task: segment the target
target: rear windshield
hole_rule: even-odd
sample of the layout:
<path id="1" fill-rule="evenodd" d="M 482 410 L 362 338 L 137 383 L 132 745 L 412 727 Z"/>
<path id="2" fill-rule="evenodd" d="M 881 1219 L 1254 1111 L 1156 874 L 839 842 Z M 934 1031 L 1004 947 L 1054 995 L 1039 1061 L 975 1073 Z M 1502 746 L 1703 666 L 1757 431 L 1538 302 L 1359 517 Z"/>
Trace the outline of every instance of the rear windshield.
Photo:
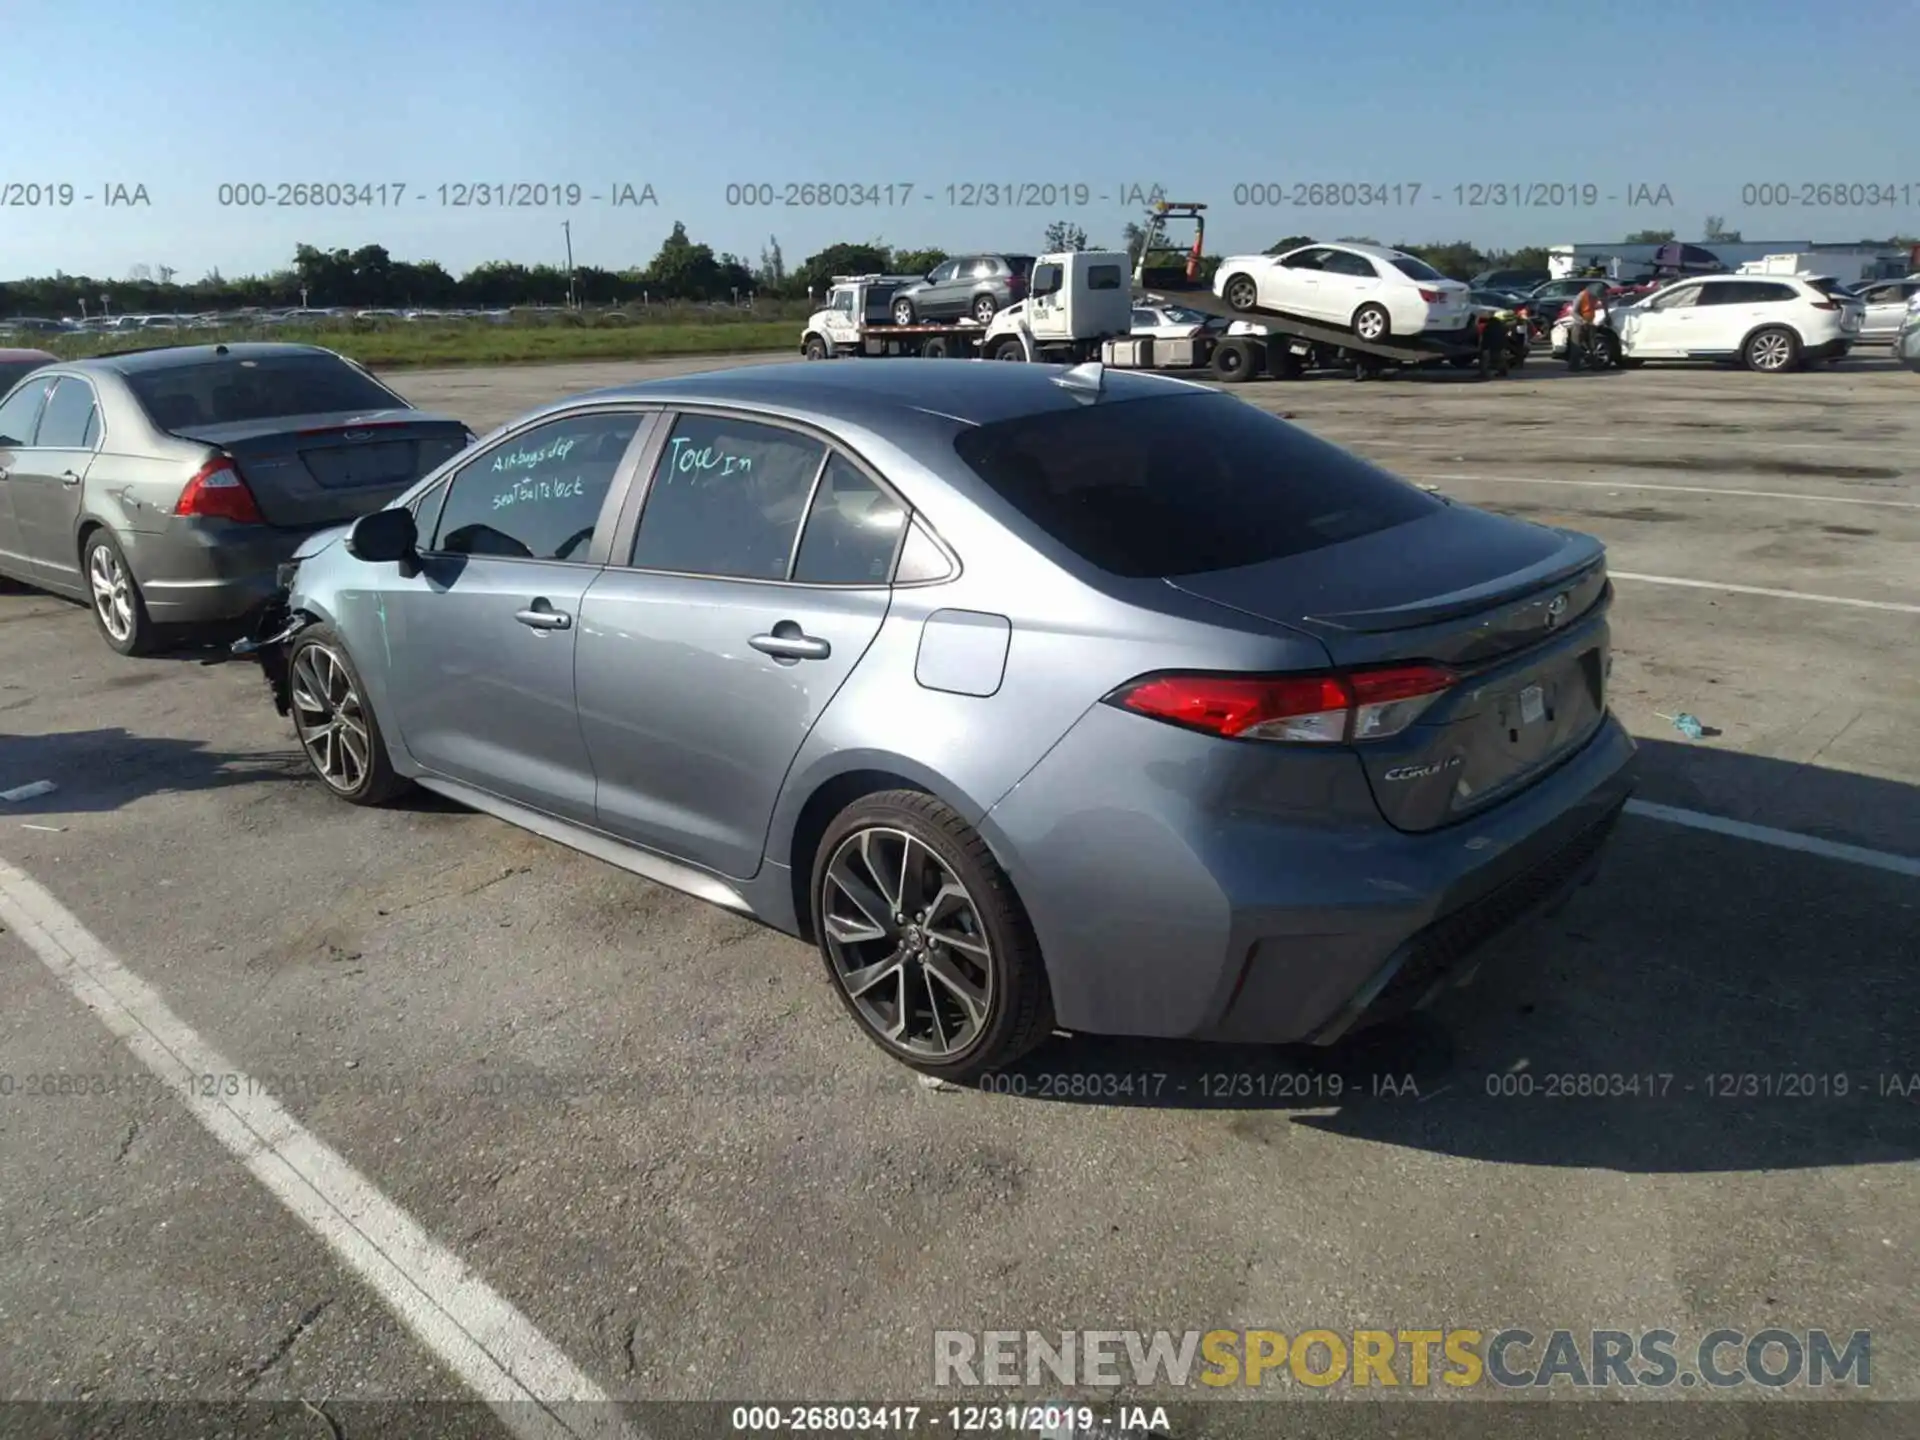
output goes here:
<path id="1" fill-rule="evenodd" d="M 1082 559 L 1108 573 L 1131 578 L 1180 576 L 1234 568 L 1315 550 L 1421 518 L 1442 503 L 1377 467 L 1232 396 L 1208 393 L 1082 406 L 976 427 L 955 441 L 958 454 L 994 491 L 1040 529 Z"/>
<path id="2" fill-rule="evenodd" d="M 1426 281 L 1440 281 L 1446 279 L 1442 274 L 1422 260 L 1409 256 L 1394 256 L 1390 262 L 1409 278 Z"/>
<path id="3" fill-rule="evenodd" d="M 10 361 L 0 361 L 0 396 L 4 396 L 8 391 L 24 377 L 50 362 L 37 360 L 29 361 Z"/>
<path id="4" fill-rule="evenodd" d="M 1035 262 L 1035 257 L 1024 255 L 1010 255 L 1003 257 L 1008 265 L 1011 273 L 1018 277 L 1026 277 L 1032 269 Z"/>
<path id="5" fill-rule="evenodd" d="M 167 430 L 228 424 L 309 414 L 403 408 L 405 402 L 344 361 L 331 355 L 283 355 L 266 358 L 228 358 L 162 369 L 129 372 L 126 381 L 154 423 Z"/>
<path id="6" fill-rule="evenodd" d="M 1808 279 L 1807 283 L 1823 293 L 1830 295 L 1843 295 L 1851 298 L 1851 292 L 1832 277 L 1814 277 Z"/>

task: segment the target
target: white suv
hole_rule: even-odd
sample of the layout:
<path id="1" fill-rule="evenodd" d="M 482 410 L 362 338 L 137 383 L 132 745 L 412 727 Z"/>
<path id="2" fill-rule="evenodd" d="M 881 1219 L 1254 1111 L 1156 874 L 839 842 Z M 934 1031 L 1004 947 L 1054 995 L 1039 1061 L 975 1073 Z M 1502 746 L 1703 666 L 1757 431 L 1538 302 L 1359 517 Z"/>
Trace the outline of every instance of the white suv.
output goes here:
<path id="1" fill-rule="evenodd" d="M 1726 275 L 1679 281 L 1633 305 L 1609 311 L 1608 325 L 1619 336 L 1621 356 L 1630 363 L 1652 360 L 1739 360 L 1752 370 L 1779 372 L 1842 357 L 1848 353 L 1859 336 L 1859 309 L 1843 304 L 1803 277 Z"/>
<path id="2" fill-rule="evenodd" d="M 1237 312 L 1275 311 L 1301 319 L 1349 328 L 1362 340 L 1375 341 L 1430 332 L 1458 333 L 1471 319 L 1470 286 L 1447 278 L 1416 256 L 1386 247 L 1359 243 L 1311 244 L 1280 254 L 1227 256 L 1216 270 L 1214 292 Z"/>

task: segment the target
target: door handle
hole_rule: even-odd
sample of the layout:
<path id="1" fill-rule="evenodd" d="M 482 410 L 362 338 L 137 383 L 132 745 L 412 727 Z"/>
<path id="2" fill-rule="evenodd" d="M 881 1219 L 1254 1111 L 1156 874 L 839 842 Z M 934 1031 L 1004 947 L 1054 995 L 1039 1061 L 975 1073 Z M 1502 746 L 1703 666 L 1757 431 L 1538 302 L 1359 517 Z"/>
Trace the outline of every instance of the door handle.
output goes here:
<path id="1" fill-rule="evenodd" d="M 805 635 L 794 622 L 782 621 L 772 632 L 751 637 L 749 644 L 758 651 L 782 660 L 823 659 L 831 655 L 831 646 L 827 640 Z"/>
<path id="2" fill-rule="evenodd" d="M 520 623 L 530 628 L 543 631 L 569 629 L 572 622 L 572 615 L 554 610 L 546 599 L 538 599 L 529 606 L 516 612 L 515 619 Z"/>
<path id="3" fill-rule="evenodd" d="M 68 470 L 61 473 L 60 480 L 63 486 L 71 487 L 81 483 L 81 476 L 72 470 Z"/>

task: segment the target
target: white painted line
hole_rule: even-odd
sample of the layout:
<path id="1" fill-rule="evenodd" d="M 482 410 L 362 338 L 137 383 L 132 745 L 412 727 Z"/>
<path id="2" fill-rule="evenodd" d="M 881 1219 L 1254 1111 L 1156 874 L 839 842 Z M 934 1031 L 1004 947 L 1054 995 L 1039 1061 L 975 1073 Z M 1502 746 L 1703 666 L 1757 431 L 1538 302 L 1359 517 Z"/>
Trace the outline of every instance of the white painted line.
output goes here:
<path id="1" fill-rule="evenodd" d="M 1609 570 L 1609 576 L 1614 579 L 1756 595 L 1902 613 L 1920 614 L 1920 604 L 1863 599 L 1719 582 Z"/>
<path id="2" fill-rule="evenodd" d="M 1464 446 L 1433 441 L 1414 441 L 1366 437 L 1365 443 L 1417 451 L 1462 453 Z M 1836 446 L 1830 442 L 1799 442 L 1765 439 L 1757 443 L 1755 448 L 1763 451 L 1794 450 L 1831 454 Z M 1609 434 L 1607 443 L 1621 443 L 1657 445 L 1670 449 L 1687 439 L 1687 435 L 1637 435 L 1619 433 Z M 1879 448 L 1907 452 L 1905 442 L 1897 440 L 1874 440 L 1839 437 L 1850 453 Z M 1703 445 L 1709 447 L 1715 442 L 1710 432 L 1697 437 Z M 1726 438 L 1736 438 L 1724 432 L 1714 432 Z M 1752 432 L 1747 432 L 1741 438 L 1752 438 Z M 1650 417 L 1657 424 L 1660 416 Z"/>
<path id="3" fill-rule="evenodd" d="M 1536 477 L 1453 474 L 1405 476 L 1423 482 L 1456 483 L 1478 483 L 1595 488 L 1609 490 L 1639 490 L 1785 500 L 1806 502 L 1920 510 L 1920 501 L 1892 500 L 1705 486 L 1672 485 L 1625 481 L 1552 479 Z"/>
<path id="4" fill-rule="evenodd" d="M 1628 813 L 1657 820 L 1913 877 L 1920 878 L 1920 859 L 1826 840 L 1793 832 L 1734 820 L 1710 814 L 1631 799 L 1626 807 Z"/>
<path id="5" fill-rule="evenodd" d="M 373 1289 L 439 1360 L 496 1412 L 508 1430 L 525 1440 L 570 1440 L 590 1436 L 614 1440 L 640 1440 L 597 1386 L 513 1307 L 329 1147 L 298 1124 L 272 1097 L 173 1014 L 160 997 L 31 877 L 0 861 L 0 918 L 44 963 L 271 1193 Z"/>

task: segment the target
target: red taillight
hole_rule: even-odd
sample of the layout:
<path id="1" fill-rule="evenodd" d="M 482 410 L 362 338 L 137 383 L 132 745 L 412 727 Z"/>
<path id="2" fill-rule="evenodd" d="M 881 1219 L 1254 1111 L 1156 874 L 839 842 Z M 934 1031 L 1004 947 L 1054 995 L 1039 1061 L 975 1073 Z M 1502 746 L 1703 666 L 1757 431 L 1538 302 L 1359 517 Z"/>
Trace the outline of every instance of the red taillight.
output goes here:
<path id="1" fill-rule="evenodd" d="M 1427 288 L 1419 288 L 1419 295 L 1424 302 L 1431 304 L 1438 304 L 1444 299 L 1443 292 Z"/>
<path id="2" fill-rule="evenodd" d="M 1122 689 L 1109 698 L 1120 706 L 1157 719 L 1229 738 L 1274 740 L 1323 744 L 1382 738 L 1400 732 L 1456 682 L 1453 673 L 1440 666 L 1414 665 L 1336 674 L 1266 677 L 1180 674 L 1152 676 Z"/>
<path id="3" fill-rule="evenodd" d="M 1812 301 L 1812 308 L 1830 311 L 1839 311 L 1843 307 L 1837 302 L 1830 300 Z"/>
<path id="4" fill-rule="evenodd" d="M 264 523 L 252 495 L 230 457 L 220 456 L 210 461 L 195 474 L 184 489 L 174 511 L 175 515 L 225 519 L 239 523 Z"/>

